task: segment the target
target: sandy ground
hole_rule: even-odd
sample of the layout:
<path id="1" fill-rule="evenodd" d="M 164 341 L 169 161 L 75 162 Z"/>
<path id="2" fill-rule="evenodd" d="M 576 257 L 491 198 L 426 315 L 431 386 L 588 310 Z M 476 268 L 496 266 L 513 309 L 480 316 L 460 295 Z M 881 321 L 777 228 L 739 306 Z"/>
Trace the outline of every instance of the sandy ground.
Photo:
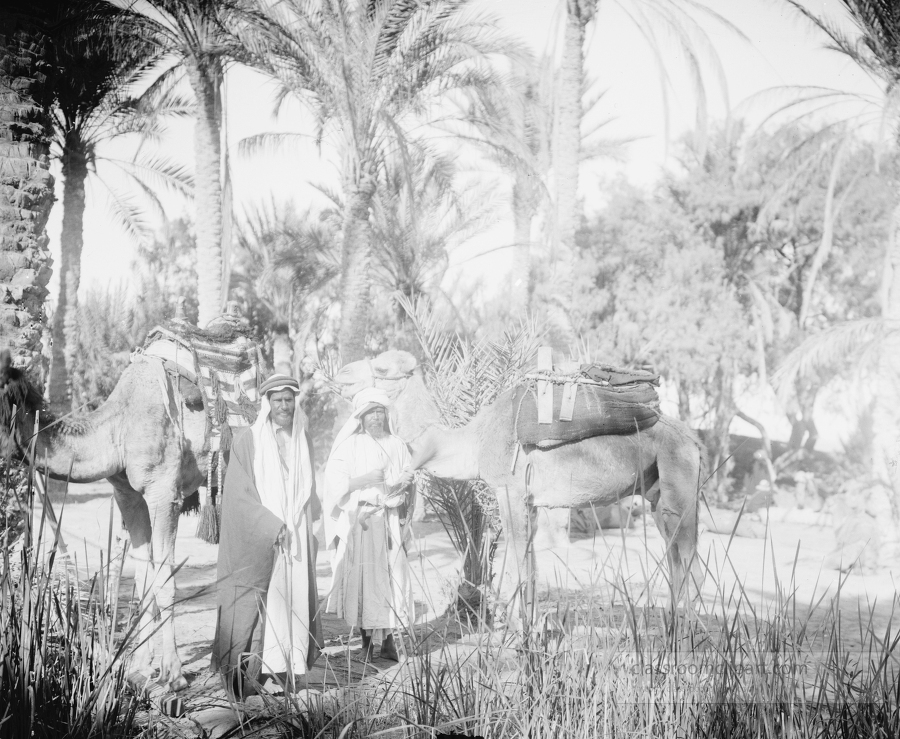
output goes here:
<path id="1" fill-rule="evenodd" d="M 712 593 L 744 591 L 753 607 L 764 616 L 778 601 L 779 593 L 793 593 L 803 609 L 824 595 L 827 601 L 839 591 L 848 648 L 859 632 L 851 623 L 874 613 L 874 624 L 883 631 L 892 618 L 896 587 L 895 575 L 886 567 L 872 574 L 843 574 L 827 566 L 835 548 L 832 522 L 824 516 L 772 508 L 754 523 L 756 538 L 701 532 L 701 553 L 711 568 L 704 587 L 704 602 L 714 600 Z M 632 530 L 610 529 L 538 553 L 538 591 L 545 603 L 565 592 L 589 593 L 602 600 L 615 598 L 613 583 L 623 583 L 633 601 L 644 602 L 650 593 L 663 594 L 663 582 L 647 575 L 655 571 L 664 553 L 664 542 L 655 528 L 639 521 Z M 208 669 L 211 644 L 215 626 L 214 584 L 217 548 L 196 538 L 197 517 L 182 516 L 178 534 L 175 559 L 183 564 L 176 577 L 178 606 L 176 620 L 178 645 L 194 692 L 204 685 L 213 691 L 215 682 Z M 57 515 L 62 514 L 62 534 L 72 562 L 81 577 L 91 577 L 106 560 L 110 531 L 119 532 L 119 513 L 111 503 L 111 488 L 106 482 L 71 486 L 63 506 L 60 492 L 50 494 Z M 411 558 L 418 623 L 434 623 L 444 612 L 457 583 L 460 561 L 438 521 L 419 524 Z M 334 617 L 325 617 L 326 654 L 316 675 L 321 688 L 360 678 L 362 666 L 346 658 L 359 648 L 359 639 L 349 640 L 349 627 Z M 330 578 L 331 552 L 320 550 L 317 566 L 319 594 L 325 594 Z M 122 596 L 133 589 L 134 563 L 127 561 L 123 573 Z M 387 669 L 391 664 L 375 661 L 375 669 Z"/>

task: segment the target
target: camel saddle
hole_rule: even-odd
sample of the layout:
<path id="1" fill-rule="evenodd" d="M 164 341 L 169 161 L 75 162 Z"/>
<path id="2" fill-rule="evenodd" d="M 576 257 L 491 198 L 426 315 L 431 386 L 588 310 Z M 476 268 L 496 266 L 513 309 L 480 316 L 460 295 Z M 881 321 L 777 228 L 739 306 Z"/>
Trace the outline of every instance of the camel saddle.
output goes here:
<path id="1" fill-rule="evenodd" d="M 596 436 L 631 434 L 650 428 L 660 419 L 659 400 L 655 387 L 659 384 L 659 375 L 649 372 L 592 364 L 580 366 L 572 372 L 540 371 L 526 375 L 524 382 L 514 389 L 515 420 L 517 439 L 520 444 L 547 448 Z"/>
<path id="2" fill-rule="evenodd" d="M 220 327 L 216 330 L 198 329 L 182 321 L 173 321 L 153 328 L 149 333 L 141 353 L 161 358 L 168 373 L 179 378 L 179 387 L 186 404 L 201 403 L 211 423 L 212 435 L 212 452 L 227 448 L 230 428 L 248 426 L 254 421 L 258 412 L 262 357 L 256 344 L 237 327 Z M 222 440 L 223 431 L 227 438 Z"/>

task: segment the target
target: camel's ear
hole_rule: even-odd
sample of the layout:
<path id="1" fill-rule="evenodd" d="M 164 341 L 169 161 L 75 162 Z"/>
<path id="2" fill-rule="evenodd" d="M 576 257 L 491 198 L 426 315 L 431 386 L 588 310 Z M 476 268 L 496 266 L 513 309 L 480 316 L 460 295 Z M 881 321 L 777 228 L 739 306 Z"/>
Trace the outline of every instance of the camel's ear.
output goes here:
<path id="1" fill-rule="evenodd" d="M 417 359 L 409 352 L 401 350 L 397 352 L 399 363 L 399 368 L 403 374 L 409 374 L 413 373 L 417 366 Z"/>

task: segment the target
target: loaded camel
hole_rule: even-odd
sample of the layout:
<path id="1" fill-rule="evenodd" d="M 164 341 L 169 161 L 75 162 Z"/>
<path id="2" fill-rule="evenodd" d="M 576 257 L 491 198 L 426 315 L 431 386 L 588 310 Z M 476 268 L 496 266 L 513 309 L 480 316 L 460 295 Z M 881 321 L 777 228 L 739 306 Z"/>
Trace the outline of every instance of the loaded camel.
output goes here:
<path id="1" fill-rule="evenodd" d="M 162 649 L 159 680 L 176 690 L 187 686 L 175 641 L 174 618 L 175 583 L 173 578 L 174 544 L 183 498 L 205 483 L 210 454 L 206 433 L 207 418 L 201 404 L 186 404 L 177 384 L 168 382 L 160 362 L 145 358 L 128 365 L 107 401 L 92 413 L 55 420 L 43 410 L 43 397 L 12 364 L 8 349 L 0 352 L 0 453 L 25 456 L 34 440 L 34 465 L 56 479 L 82 483 L 107 479 L 113 486 L 115 499 L 131 542 L 131 554 L 136 563 L 136 581 L 144 594 L 150 594 L 161 616 Z M 140 641 L 133 658 L 133 669 L 149 677 L 153 658 L 151 643 L 153 608 L 146 607 L 141 610 Z M 36 411 L 40 411 L 40 428 L 35 430 Z"/>
<path id="2" fill-rule="evenodd" d="M 701 585 L 704 571 L 697 557 L 699 491 L 705 462 L 705 451 L 698 437 L 683 422 L 663 416 L 652 427 L 635 434 L 597 436 L 547 449 L 528 446 L 516 449 L 514 391 L 503 392 L 495 402 L 482 408 L 465 427 L 453 429 L 442 428 L 438 409 L 425 384 L 414 357 L 406 351 L 390 350 L 371 360 L 362 360 L 345 365 L 333 379 L 348 399 L 365 386 L 376 386 L 385 390 L 392 399 L 391 418 L 395 433 L 412 446 L 412 467 L 422 468 L 439 477 L 463 480 L 482 479 L 490 485 L 497 495 L 507 548 L 501 580 L 501 599 L 507 602 L 510 622 L 517 622 L 516 594 L 535 570 L 528 534 L 533 507 L 572 508 L 593 504 L 611 504 L 626 496 L 640 494 L 649 501 L 655 522 L 666 540 L 673 608 L 682 596 L 689 604 Z"/>

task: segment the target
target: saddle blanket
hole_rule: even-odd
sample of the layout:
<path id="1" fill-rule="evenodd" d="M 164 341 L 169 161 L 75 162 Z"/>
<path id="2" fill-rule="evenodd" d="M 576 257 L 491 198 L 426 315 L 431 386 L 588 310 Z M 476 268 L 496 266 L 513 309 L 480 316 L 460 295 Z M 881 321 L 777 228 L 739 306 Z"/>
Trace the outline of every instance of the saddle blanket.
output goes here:
<path id="1" fill-rule="evenodd" d="M 233 428 L 251 425 L 255 418 L 259 408 L 260 359 L 256 345 L 244 336 L 233 337 L 227 342 L 215 342 L 201 339 L 196 336 L 183 337 L 166 328 L 157 326 L 150 332 L 142 353 L 163 359 L 166 368 L 198 386 L 202 392 L 205 410 L 212 423 L 215 437 L 220 426 L 224 423 Z"/>
<path id="2" fill-rule="evenodd" d="M 552 416 L 549 423 L 539 421 L 538 381 L 531 380 L 513 390 L 517 439 L 520 444 L 533 445 L 546 448 L 595 436 L 613 434 L 632 434 L 649 428 L 657 422 L 660 414 L 658 397 L 651 380 L 612 385 L 602 385 L 588 378 L 580 382 L 571 377 L 555 379 L 549 375 L 545 381 L 552 385 Z"/>

